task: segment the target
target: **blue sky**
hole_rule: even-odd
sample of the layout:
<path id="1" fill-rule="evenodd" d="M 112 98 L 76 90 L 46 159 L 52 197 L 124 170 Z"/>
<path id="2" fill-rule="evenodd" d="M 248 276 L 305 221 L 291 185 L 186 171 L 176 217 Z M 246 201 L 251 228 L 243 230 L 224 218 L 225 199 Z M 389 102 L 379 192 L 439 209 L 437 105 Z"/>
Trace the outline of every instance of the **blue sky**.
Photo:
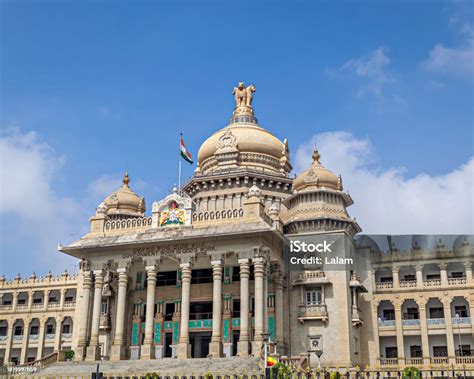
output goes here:
<path id="1" fill-rule="evenodd" d="M 1 6 L 1 136 L 3 140 L 1 214 L 0 271 L 10 276 L 19 270 L 45 272 L 49 266 L 57 272 L 73 262 L 59 260 L 55 244 L 77 238 L 87 229 L 88 217 L 106 193 L 119 186 L 121 172 L 129 170 L 133 189 L 146 196 L 148 208 L 177 182 L 178 139 L 181 130 L 194 157 L 201 143 L 213 132 L 226 125 L 233 109 L 232 88 L 239 80 L 256 85 L 254 106 L 261 125 L 281 138 L 288 138 L 297 172 L 304 164 L 309 141 L 321 141 L 327 166 L 348 176 L 358 168 L 378 179 L 394 173 L 396 181 L 385 184 L 397 195 L 395 184 L 410 188 L 416 179 L 420 189 L 407 197 L 422 197 L 421 188 L 429 192 L 431 185 L 439 187 L 440 195 L 429 203 L 412 205 L 436 215 L 440 199 L 451 210 L 445 178 L 457 177 L 450 186 L 468 188 L 456 197 L 468 200 L 467 211 L 472 210 L 473 100 L 473 12 L 468 1 L 296 1 L 292 3 L 275 1 L 239 2 L 231 5 L 218 2 L 84 1 L 80 2 L 2 1 Z M 473 232 L 472 217 L 459 220 L 459 232 Z M 360 208 L 356 217 L 371 221 L 373 214 Z M 352 154 L 357 166 L 347 166 L 343 154 Z M 406 232 L 389 223 L 382 232 Z M 362 179 L 353 186 L 364 197 Z M 184 176 L 191 176 L 194 168 L 185 164 Z M 415 231 L 431 232 L 427 220 L 425 227 Z M 433 232 L 447 232 L 441 223 Z"/>

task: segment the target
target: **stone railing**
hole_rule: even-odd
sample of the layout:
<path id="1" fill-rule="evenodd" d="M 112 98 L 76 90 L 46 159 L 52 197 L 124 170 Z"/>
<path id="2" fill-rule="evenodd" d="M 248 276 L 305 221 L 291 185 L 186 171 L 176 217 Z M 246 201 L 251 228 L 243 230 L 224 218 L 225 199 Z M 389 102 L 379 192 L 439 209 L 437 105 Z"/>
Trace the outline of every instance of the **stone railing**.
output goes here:
<path id="1" fill-rule="evenodd" d="M 441 279 L 428 279 L 423 281 L 423 285 L 426 287 L 440 286 L 441 284 Z"/>
<path id="2" fill-rule="evenodd" d="M 392 289 L 393 287 L 393 282 L 377 282 L 376 284 L 376 288 L 377 290 Z"/>
<path id="3" fill-rule="evenodd" d="M 5 289 L 10 289 L 19 290 L 22 288 L 30 288 L 32 284 L 43 284 L 47 285 L 51 283 L 71 284 L 77 284 L 77 275 L 72 275 L 65 272 L 59 275 L 54 276 L 50 273 L 42 277 L 37 276 L 33 276 L 26 278 L 17 277 L 9 280 L 7 280 L 0 276 L 0 288 Z M 38 291 L 42 290 L 38 286 Z"/>
<path id="4" fill-rule="evenodd" d="M 147 229 L 151 227 L 152 223 L 152 216 L 148 217 L 136 217 L 128 219 L 120 220 L 109 220 L 105 222 L 104 229 L 105 232 L 120 231 L 124 230 Z"/>
<path id="5" fill-rule="evenodd" d="M 0 336 L 0 342 L 3 342 L 7 340 L 7 336 Z"/>
<path id="6" fill-rule="evenodd" d="M 383 327 L 381 328 L 388 327 L 396 327 L 395 320 L 380 320 L 379 318 L 378 323 L 379 327 Z"/>
<path id="7" fill-rule="evenodd" d="M 13 338 L 14 341 L 19 341 L 23 340 L 23 335 L 14 335 Z"/>
<path id="8" fill-rule="evenodd" d="M 466 278 L 467 277 L 462 277 L 458 278 L 448 278 L 448 284 L 451 285 L 463 285 L 467 283 Z"/>
<path id="9" fill-rule="evenodd" d="M 445 325 L 445 319 L 443 318 L 428 318 L 427 321 L 428 326 L 441 326 Z"/>
<path id="10" fill-rule="evenodd" d="M 320 320 L 327 321 L 328 317 L 327 308 L 325 304 L 315 304 L 313 305 L 300 305 L 298 313 L 298 319 L 302 324 L 306 320 Z"/>
<path id="11" fill-rule="evenodd" d="M 235 209 L 227 209 L 212 211 L 208 211 L 194 212 L 192 216 L 192 222 L 199 221 L 214 221 L 232 219 L 236 219 L 244 217 L 244 212 L 243 208 L 237 208 Z"/>
<path id="12" fill-rule="evenodd" d="M 381 366 L 397 366 L 398 364 L 398 358 L 381 358 L 380 362 L 381 364 Z"/>
<path id="13" fill-rule="evenodd" d="M 52 303 L 48 303 L 48 308 L 59 308 L 60 306 L 60 302 L 50 302 Z"/>
<path id="14" fill-rule="evenodd" d="M 412 288 L 417 286 L 417 281 L 415 280 L 401 280 L 400 283 L 400 287 L 403 288 Z"/>
<path id="15" fill-rule="evenodd" d="M 443 364 L 448 364 L 449 362 L 449 361 L 448 357 L 431 357 L 430 360 L 432 364 L 440 365 Z"/>
<path id="16" fill-rule="evenodd" d="M 43 303 L 33 303 L 32 305 L 32 309 L 40 309 L 44 308 L 45 304 Z"/>
<path id="17" fill-rule="evenodd" d="M 45 339 L 49 340 L 50 339 L 54 339 L 55 337 L 55 333 L 49 333 L 45 334 Z"/>
<path id="18" fill-rule="evenodd" d="M 406 358 L 405 360 L 405 364 L 408 365 L 412 365 L 416 366 L 419 365 L 423 365 L 423 358 Z"/>
<path id="19" fill-rule="evenodd" d="M 62 333 L 61 337 L 65 339 L 71 339 L 72 337 L 72 333 Z"/>
<path id="20" fill-rule="evenodd" d="M 0 311 L 8 311 L 12 310 L 12 305 L 0 305 Z"/>
<path id="21" fill-rule="evenodd" d="M 470 325 L 471 323 L 471 318 L 469 317 L 456 317 L 452 318 L 452 323 L 456 325 Z"/>
<path id="22" fill-rule="evenodd" d="M 418 319 L 405 319 L 403 320 L 402 321 L 402 325 L 405 326 L 420 326 L 420 320 Z"/>
<path id="23" fill-rule="evenodd" d="M 24 310 L 28 309 L 28 305 L 26 304 L 19 304 L 16 306 L 16 310 Z"/>
<path id="24" fill-rule="evenodd" d="M 75 301 L 69 301 L 64 303 L 64 308 L 71 308 L 75 307 L 76 303 Z"/>
<path id="25" fill-rule="evenodd" d="M 474 364 L 474 356 L 456 356 L 456 363 L 459 364 Z"/>
<path id="26" fill-rule="evenodd" d="M 329 283 L 329 281 L 324 272 L 325 271 L 321 271 L 317 270 L 318 271 L 304 271 L 299 273 L 297 277 L 293 280 L 292 284 L 295 285 L 313 284 L 324 283 Z"/>
<path id="27" fill-rule="evenodd" d="M 42 368 L 47 366 L 58 361 L 59 356 L 59 352 L 54 352 L 42 358 L 28 363 L 17 366 L 15 367 L 38 367 Z"/>
<path id="28" fill-rule="evenodd" d="M 38 340 L 39 336 L 38 334 L 30 334 L 28 338 L 31 340 Z"/>

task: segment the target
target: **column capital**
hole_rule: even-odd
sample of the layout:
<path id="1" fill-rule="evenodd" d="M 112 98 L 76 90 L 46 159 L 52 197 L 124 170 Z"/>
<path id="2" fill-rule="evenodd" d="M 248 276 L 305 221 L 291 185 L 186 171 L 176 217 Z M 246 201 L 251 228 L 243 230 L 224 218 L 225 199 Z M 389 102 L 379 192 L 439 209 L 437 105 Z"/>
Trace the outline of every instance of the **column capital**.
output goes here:
<path id="1" fill-rule="evenodd" d="M 195 258 L 195 254 L 193 253 L 184 253 L 182 254 L 178 254 L 177 257 L 180 263 L 180 267 L 185 267 L 182 265 L 191 265 L 191 267 L 194 263 Z"/>
<path id="2" fill-rule="evenodd" d="M 250 259 L 248 258 L 239 258 L 238 261 L 239 265 L 246 264 L 250 264 Z"/>
<path id="3" fill-rule="evenodd" d="M 104 282 L 104 270 L 100 269 L 101 270 L 93 270 L 95 282 L 95 287 L 102 287 L 102 286 Z"/>
<path id="4" fill-rule="evenodd" d="M 215 266 L 222 267 L 223 261 L 222 259 L 215 259 L 211 260 L 211 266 L 213 267 Z"/>
<path id="5" fill-rule="evenodd" d="M 149 273 L 150 272 L 155 272 L 156 274 L 157 268 L 158 268 L 156 264 L 152 264 L 154 265 L 149 265 L 145 266 L 145 270 Z"/>
<path id="6" fill-rule="evenodd" d="M 463 262 L 463 263 L 466 269 L 472 269 L 472 262 L 470 261 L 467 261 Z"/>
<path id="7" fill-rule="evenodd" d="M 424 266 L 423 264 L 416 264 L 415 267 L 416 271 L 422 271 L 422 270 Z"/>
<path id="8" fill-rule="evenodd" d="M 399 272 L 400 268 L 399 266 L 392 266 L 392 272 L 397 273 Z"/>
<path id="9" fill-rule="evenodd" d="M 447 268 L 447 263 L 445 262 L 440 262 L 438 265 L 438 266 L 440 269 L 441 270 L 446 270 Z"/>
<path id="10" fill-rule="evenodd" d="M 122 268 L 117 268 L 117 270 L 116 270 L 120 277 L 120 274 L 127 274 L 128 272 L 128 268 L 126 267 L 120 267 Z"/>

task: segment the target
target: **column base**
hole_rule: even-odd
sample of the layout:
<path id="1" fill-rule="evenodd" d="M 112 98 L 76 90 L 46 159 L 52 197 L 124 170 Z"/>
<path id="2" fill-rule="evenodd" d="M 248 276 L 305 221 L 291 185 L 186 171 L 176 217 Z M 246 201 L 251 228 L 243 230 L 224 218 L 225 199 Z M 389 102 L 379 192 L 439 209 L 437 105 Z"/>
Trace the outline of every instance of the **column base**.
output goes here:
<path id="1" fill-rule="evenodd" d="M 74 359 L 74 361 L 84 361 L 84 358 L 86 354 L 86 347 L 84 346 L 79 346 L 75 348 Z"/>
<path id="2" fill-rule="evenodd" d="M 164 358 L 164 349 L 163 345 L 155 345 L 155 357 L 156 359 L 160 359 Z"/>
<path id="3" fill-rule="evenodd" d="M 222 352 L 223 354 L 222 347 L 222 343 L 217 341 L 213 342 L 212 341 L 209 345 L 209 355 L 214 358 L 218 358 L 222 357 Z"/>
<path id="4" fill-rule="evenodd" d="M 187 359 L 191 357 L 191 345 L 188 343 L 178 343 L 176 349 L 177 359 Z"/>
<path id="5" fill-rule="evenodd" d="M 112 348 L 110 360 L 113 361 L 125 360 L 125 347 L 123 346 L 117 345 L 113 345 Z"/>
<path id="6" fill-rule="evenodd" d="M 237 351 L 238 351 L 237 355 L 240 357 L 248 357 L 249 355 L 249 341 L 238 341 L 237 346 Z"/>
<path id="7" fill-rule="evenodd" d="M 130 349 L 130 359 L 133 360 L 138 360 L 140 356 L 140 346 L 131 346 Z"/>
<path id="8" fill-rule="evenodd" d="M 151 344 L 145 344 L 141 346 L 140 360 L 147 360 L 154 359 L 154 351 L 155 353 L 154 346 Z"/>
<path id="9" fill-rule="evenodd" d="M 87 348 L 86 359 L 84 360 L 89 361 L 96 361 L 100 360 L 100 347 L 98 346 L 88 346 Z"/>
<path id="10" fill-rule="evenodd" d="M 224 357 L 229 358 L 230 358 L 234 355 L 232 355 L 232 350 L 233 344 L 231 343 L 224 343 L 223 346 L 223 353 Z"/>
<path id="11" fill-rule="evenodd" d="M 263 346 L 263 341 L 253 341 L 252 344 L 252 355 L 255 357 L 260 357 Z"/>

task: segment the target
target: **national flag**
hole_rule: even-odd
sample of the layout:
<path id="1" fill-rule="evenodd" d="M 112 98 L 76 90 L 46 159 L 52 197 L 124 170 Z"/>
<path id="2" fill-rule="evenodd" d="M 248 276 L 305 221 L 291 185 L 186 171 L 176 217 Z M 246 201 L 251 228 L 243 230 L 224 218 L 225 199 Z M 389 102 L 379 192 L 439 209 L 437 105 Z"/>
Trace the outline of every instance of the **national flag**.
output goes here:
<path id="1" fill-rule="evenodd" d="M 267 358 L 266 367 L 270 367 L 276 365 L 278 362 L 279 361 L 275 358 L 271 356 L 268 356 Z"/>
<path id="2" fill-rule="evenodd" d="M 190 153 L 186 148 L 181 134 L 180 143 L 180 149 L 181 157 L 186 161 L 191 164 L 193 164 L 193 161 Z"/>

